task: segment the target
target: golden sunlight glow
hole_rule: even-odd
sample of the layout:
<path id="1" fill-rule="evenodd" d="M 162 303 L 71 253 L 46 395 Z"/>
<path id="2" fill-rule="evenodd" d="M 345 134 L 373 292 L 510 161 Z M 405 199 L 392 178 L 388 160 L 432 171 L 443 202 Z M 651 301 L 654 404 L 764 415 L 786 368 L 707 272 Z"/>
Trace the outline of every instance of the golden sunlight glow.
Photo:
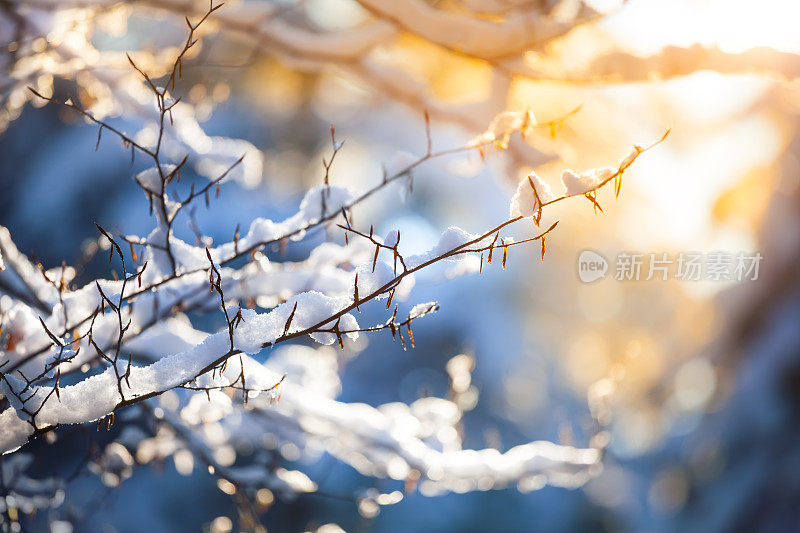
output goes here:
<path id="1" fill-rule="evenodd" d="M 622 38 L 626 45 L 641 53 L 653 53 L 665 45 L 687 46 L 698 43 L 708 46 L 717 46 L 724 51 L 733 53 L 759 46 L 766 46 L 789 52 L 800 52 L 800 35 L 797 31 L 797 22 L 800 18 L 800 3 L 793 0 L 764 0 L 757 2 L 745 0 L 631 0 L 622 10 L 607 19 L 605 26 L 614 35 Z M 607 8 L 615 2 L 598 2 L 606 5 L 598 7 Z"/>

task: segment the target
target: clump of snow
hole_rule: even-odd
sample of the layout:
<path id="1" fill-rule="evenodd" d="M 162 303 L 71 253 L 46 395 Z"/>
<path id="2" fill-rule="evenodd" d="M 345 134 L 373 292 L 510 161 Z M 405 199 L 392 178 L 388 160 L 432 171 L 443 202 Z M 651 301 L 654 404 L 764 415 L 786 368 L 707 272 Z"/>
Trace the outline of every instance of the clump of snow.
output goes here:
<path id="1" fill-rule="evenodd" d="M 236 252 L 258 246 L 260 244 L 281 239 L 285 237 L 295 241 L 304 238 L 306 228 L 310 225 L 320 221 L 324 217 L 338 214 L 354 200 L 356 196 L 353 190 L 345 187 L 320 185 L 311 189 L 304 195 L 298 212 L 281 222 L 260 218 L 253 220 L 247 233 L 239 238 L 237 242 L 228 242 L 216 247 L 210 251 L 215 262 L 221 262 L 233 256 Z M 202 260 L 208 265 L 204 250 L 194 247 L 200 254 L 189 251 L 189 255 L 194 253 L 194 262 L 198 263 Z M 193 261 L 187 257 L 187 263 Z M 173 237 L 172 242 L 179 241 Z"/>
<path id="2" fill-rule="evenodd" d="M 357 275 L 359 297 L 362 298 L 376 291 L 380 288 L 388 284 L 395 279 L 397 275 L 392 266 L 383 261 L 376 261 L 374 270 L 371 263 L 358 266 L 355 271 Z M 383 298 L 388 297 L 388 292 L 379 296 L 379 298 Z"/>
<path id="3" fill-rule="evenodd" d="M 146 190 L 154 194 L 161 194 L 161 175 L 167 176 L 176 169 L 175 165 L 169 164 L 163 164 L 161 167 L 161 173 L 157 167 L 151 167 L 138 173 L 135 177 L 135 179 L 140 186 Z"/>
<path id="4" fill-rule="evenodd" d="M 298 240 L 304 237 L 305 233 L 303 229 L 310 224 L 317 222 L 324 217 L 339 213 L 342 209 L 350 204 L 355 197 L 355 193 L 350 189 L 345 187 L 320 185 L 311 189 L 304 195 L 298 212 L 282 222 L 276 222 L 268 219 L 260 218 L 253 221 L 246 235 L 240 238 L 237 245 L 231 242 L 216 248 L 212 255 L 216 254 L 220 257 L 228 257 L 234 253 L 234 248 L 243 249 L 265 242 L 269 242 L 291 234 L 292 240 Z"/>
<path id="5" fill-rule="evenodd" d="M 392 247 L 396 246 L 399 242 L 400 237 L 399 235 L 399 231 L 395 230 L 390 230 L 384 239 L 383 244 L 387 246 Z"/>
<path id="6" fill-rule="evenodd" d="M 567 196 L 572 196 L 585 194 L 596 189 L 613 176 L 617 171 L 611 167 L 603 167 L 588 170 L 580 174 L 570 169 L 565 170 L 562 174 L 561 181 L 565 188 Z"/>
<path id="7" fill-rule="evenodd" d="M 440 305 L 436 302 L 426 302 L 417 304 L 413 307 L 409 313 L 409 318 L 413 319 L 434 312 L 438 311 Z"/>
<path id="8" fill-rule="evenodd" d="M 532 171 L 524 178 L 519 183 L 515 193 L 512 198 L 510 204 L 510 218 L 515 218 L 521 216 L 526 217 L 535 215 L 538 211 L 540 207 L 540 201 L 542 205 L 549 202 L 555 198 L 550 188 L 536 173 Z"/>
<path id="9" fill-rule="evenodd" d="M 505 111 L 496 115 L 486 131 L 471 141 L 469 145 L 478 146 L 491 142 L 497 142 L 501 148 L 505 148 L 508 144 L 511 134 L 516 131 L 526 132 L 538 123 L 531 109 L 524 111 Z"/>
<path id="10" fill-rule="evenodd" d="M 234 347 L 244 353 L 253 354 L 259 352 L 263 344 L 272 342 L 282 335 L 291 314 L 292 318 L 288 332 L 292 333 L 306 329 L 335 314 L 348 306 L 353 301 L 347 296 L 335 297 L 327 296 L 319 292 L 309 291 L 294 296 L 268 313 L 259 314 L 252 310 L 242 310 L 243 321 L 234 332 Z M 358 323 L 352 315 L 348 313 L 339 318 L 339 328 L 344 331 L 358 329 Z M 310 335 L 313 339 L 322 344 L 333 344 L 337 339 L 334 333 L 317 332 Z M 358 337 L 358 332 L 346 334 L 348 338 L 354 339 Z M 335 320 L 322 327 L 334 327 Z"/>
<path id="11" fill-rule="evenodd" d="M 618 165 L 619 169 L 624 170 L 628 168 L 642 152 L 643 150 L 640 146 L 634 145 L 631 149 L 629 153 L 619 161 Z"/>
<path id="12" fill-rule="evenodd" d="M 414 268 L 423 264 L 433 259 L 463 246 L 477 238 L 478 237 L 456 226 L 451 226 L 444 231 L 436 245 L 426 253 L 418 254 L 406 258 L 406 265 L 410 268 Z M 446 260 L 457 261 L 465 257 L 462 253 L 448 258 Z"/>

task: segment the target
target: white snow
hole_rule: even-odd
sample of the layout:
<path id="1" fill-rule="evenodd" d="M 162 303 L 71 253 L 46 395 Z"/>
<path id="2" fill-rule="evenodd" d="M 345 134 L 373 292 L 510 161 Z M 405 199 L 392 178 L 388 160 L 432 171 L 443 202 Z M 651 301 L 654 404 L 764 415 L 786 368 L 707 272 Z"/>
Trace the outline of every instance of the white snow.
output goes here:
<path id="1" fill-rule="evenodd" d="M 411 268 L 419 266 L 433 259 L 464 245 L 478 237 L 456 226 L 451 226 L 443 232 L 437 244 L 427 252 L 410 256 L 406 258 L 406 264 Z M 463 259 L 466 255 L 460 254 L 446 259 L 455 262 Z"/>
<path id="2" fill-rule="evenodd" d="M 479 146 L 491 142 L 496 142 L 502 147 L 507 146 L 511 134 L 517 131 L 528 132 L 526 131 L 538 123 L 531 109 L 525 111 L 503 111 L 495 116 L 486 131 L 471 141 L 470 144 L 474 146 Z"/>
<path id="3" fill-rule="evenodd" d="M 59 397 L 51 396 L 47 399 L 50 387 L 36 388 L 25 393 L 26 405 L 31 411 L 41 407 L 36 419 L 38 426 L 82 423 L 96 420 L 110 413 L 121 400 L 113 367 L 103 372 L 85 379 L 77 384 L 60 388 Z M 267 313 L 259 314 L 251 310 L 242 310 L 244 320 L 235 331 L 233 347 L 246 353 L 257 353 L 263 343 L 273 341 L 282 334 L 295 302 L 298 304 L 289 331 L 299 331 L 309 327 L 346 307 L 351 301 L 346 297 L 336 298 L 313 292 L 307 292 L 298 295 Z M 146 367 L 131 366 L 128 380 L 123 380 L 121 387 L 126 399 L 165 391 L 192 380 L 201 370 L 229 352 L 230 347 L 227 329 L 207 337 L 197 345 L 177 354 L 165 357 Z M 13 408 L 0 413 L 0 450 L 7 452 L 23 444 L 32 431 L 32 427 L 16 416 L 22 406 L 16 394 L 25 388 L 25 382 L 7 374 L 0 382 L 0 389 L 9 400 Z M 358 324 L 352 315 L 346 314 L 341 317 L 339 328 L 344 330 L 358 329 Z M 314 333 L 311 337 L 324 344 L 331 344 L 336 341 L 336 335 L 328 333 Z M 345 334 L 348 338 L 356 339 L 358 332 Z M 120 373 L 126 373 L 126 364 L 120 363 Z"/>
<path id="4" fill-rule="evenodd" d="M 540 203 L 546 203 L 551 201 L 555 198 L 550 188 L 536 173 L 532 171 L 520 181 L 515 193 L 511 199 L 509 214 L 510 218 L 515 218 L 521 216 L 526 217 L 535 215 L 540 207 L 536 197 L 537 193 Z M 536 195 L 531 185 L 532 181 L 535 188 Z"/>
<path id="5" fill-rule="evenodd" d="M 615 174 L 616 170 L 611 167 L 603 167 L 588 170 L 580 174 L 570 169 L 564 170 L 561 179 L 563 185 L 564 185 L 567 196 L 581 195 L 596 189 Z"/>
<path id="6" fill-rule="evenodd" d="M 413 319 L 435 311 L 438 309 L 438 302 L 426 302 L 417 304 L 413 307 L 409 313 L 409 317 Z"/>
<path id="7" fill-rule="evenodd" d="M 629 153 L 619 161 L 618 166 L 620 169 L 624 170 L 629 167 L 642 152 L 643 150 L 640 146 L 634 145 L 631 149 Z"/>
<path id="8" fill-rule="evenodd" d="M 176 167 L 171 164 L 162 164 L 160 173 L 158 167 L 151 167 L 138 173 L 135 177 L 135 181 L 144 189 L 154 194 L 161 194 L 161 173 L 167 177 Z"/>
<path id="9" fill-rule="evenodd" d="M 259 314 L 252 310 L 241 310 L 244 320 L 234 332 L 234 344 L 237 349 L 250 354 L 259 352 L 263 344 L 272 342 L 283 334 L 286 323 L 296 303 L 297 305 L 288 332 L 292 333 L 306 329 L 346 308 L 353 301 L 349 296 L 331 297 L 311 290 L 294 296 L 268 313 Z M 347 313 L 340 317 L 338 327 L 342 330 L 358 329 L 358 323 L 351 314 Z M 310 335 L 313 339 L 322 344 L 332 344 L 337 341 L 335 334 L 318 332 Z M 348 333 L 347 337 L 353 339 L 358 338 L 358 333 Z M 334 327 L 335 320 L 322 326 L 323 327 Z"/>

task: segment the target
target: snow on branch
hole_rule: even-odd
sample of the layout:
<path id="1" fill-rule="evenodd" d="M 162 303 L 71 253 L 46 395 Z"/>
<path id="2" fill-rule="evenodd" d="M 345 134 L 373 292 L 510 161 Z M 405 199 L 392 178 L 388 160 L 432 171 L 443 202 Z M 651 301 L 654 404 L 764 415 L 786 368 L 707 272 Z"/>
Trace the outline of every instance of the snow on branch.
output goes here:
<path id="1" fill-rule="evenodd" d="M 389 0 L 358 0 L 361 5 L 381 19 L 392 21 L 402 28 L 423 38 L 454 50 L 473 56 L 485 59 L 496 59 L 521 53 L 525 51 L 537 48 L 546 42 L 571 30 L 576 24 L 572 21 L 563 22 L 544 15 L 536 10 L 524 11 L 513 14 L 501 22 L 493 22 L 461 13 L 444 11 L 420 0 L 405 0 L 401 2 Z"/>

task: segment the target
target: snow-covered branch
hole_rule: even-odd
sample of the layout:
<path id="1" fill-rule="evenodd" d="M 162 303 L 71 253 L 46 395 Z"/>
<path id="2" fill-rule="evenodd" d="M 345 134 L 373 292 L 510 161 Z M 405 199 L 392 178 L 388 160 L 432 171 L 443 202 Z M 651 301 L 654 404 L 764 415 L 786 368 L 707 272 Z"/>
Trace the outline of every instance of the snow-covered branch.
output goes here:
<path id="1" fill-rule="evenodd" d="M 669 46 L 652 55 L 639 56 L 623 51 L 605 53 L 592 58 L 588 63 L 576 68 L 565 68 L 562 60 L 553 65 L 547 61 L 531 61 L 519 73 L 533 78 L 563 81 L 571 83 L 606 83 L 610 82 L 629 83 L 644 82 L 656 79 L 663 80 L 695 73 L 701 71 L 711 71 L 723 74 L 757 74 L 776 79 L 792 81 L 800 76 L 800 57 L 796 54 L 765 47 L 759 47 L 736 53 L 725 52 L 717 48 L 696 44 L 688 47 Z"/>

